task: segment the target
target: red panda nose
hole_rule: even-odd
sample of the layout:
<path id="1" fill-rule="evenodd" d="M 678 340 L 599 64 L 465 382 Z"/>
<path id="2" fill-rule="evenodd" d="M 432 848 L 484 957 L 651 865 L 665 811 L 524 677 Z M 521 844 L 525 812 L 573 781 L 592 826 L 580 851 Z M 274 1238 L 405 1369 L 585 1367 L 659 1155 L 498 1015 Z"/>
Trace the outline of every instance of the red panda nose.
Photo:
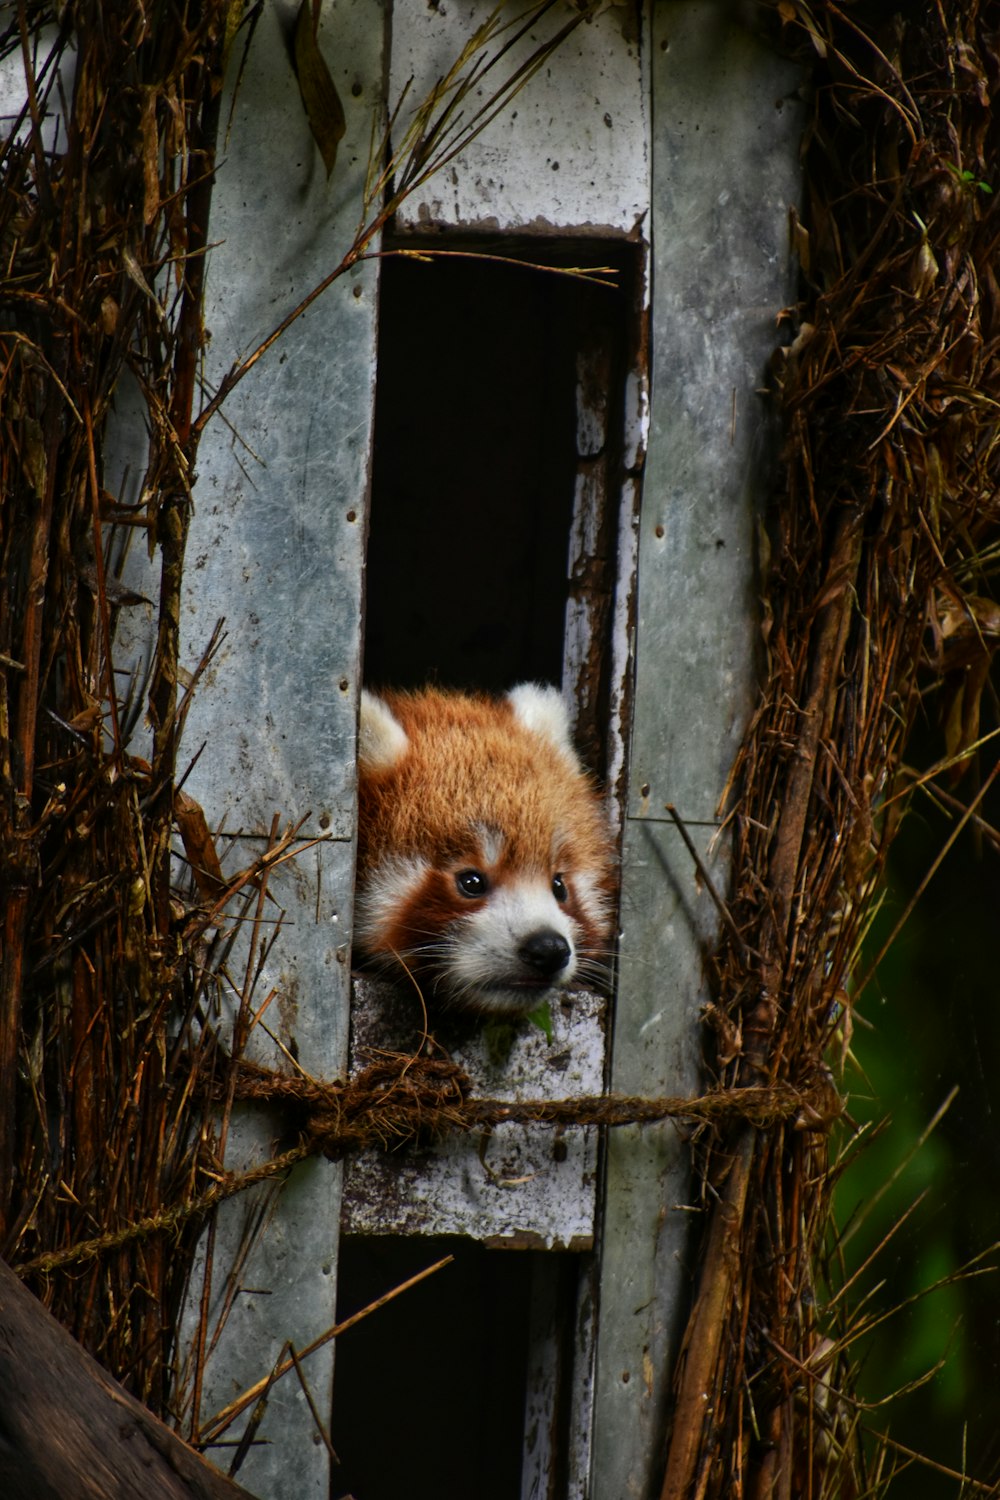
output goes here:
<path id="1" fill-rule="evenodd" d="M 518 949 L 518 956 L 523 963 L 544 977 L 553 977 L 566 967 L 571 957 L 571 948 L 565 937 L 552 929 L 543 929 L 529 935 Z"/>

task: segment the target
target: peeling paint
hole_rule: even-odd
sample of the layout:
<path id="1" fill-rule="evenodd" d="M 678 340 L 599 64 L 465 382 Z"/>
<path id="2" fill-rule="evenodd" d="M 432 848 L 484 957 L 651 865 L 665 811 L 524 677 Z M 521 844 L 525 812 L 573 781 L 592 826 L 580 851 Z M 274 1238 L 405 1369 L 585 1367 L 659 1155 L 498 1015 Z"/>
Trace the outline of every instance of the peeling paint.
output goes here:
<path id="1" fill-rule="evenodd" d="M 477 1137 L 452 1136 L 437 1144 L 393 1153 L 366 1151 L 351 1159 L 345 1174 L 342 1232 L 360 1234 L 467 1234 L 494 1247 L 581 1250 L 593 1243 L 597 1171 L 597 1131 L 509 1124 Z M 603 1086 L 606 1002 L 596 994 L 575 991 L 551 1006 L 553 1035 L 551 1046 L 541 1030 L 525 1021 L 512 1035 L 509 1053 L 502 1057 L 491 1055 L 490 1035 L 481 1020 L 450 1013 L 432 1023 L 437 1044 L 470 1075 L 476 1095 L 501 1099 L 564 1098 L 601 1092 Z M 355 976 L 350 1068 L 355 1072 L 377 1051 L 411 1052 L 421 1047 L 422 1015 L 416 997 L 369 976 Z"/>
<path id="2" fill-rule="evenodd" d="M 638 0 L 628 0 L 625 8 L 614 6 L 577 28 L 502 112 L 451 165 L 447 190 L 442 177 L 433 178 L 400 209 L 396 228 L 424 232 L 433 227 L 458 228 L 483 233 L 517 230 L 534 234 L 629 235 L 637 234 L 648 211 L 647 161 L 648 105 L 643 83 Z M 451 66 L 472 33 L 494 10 L 494 0 L 431 6 L 409 2 L 394 6 L 389 104 L 394 104 L 412 78 L 400 124 Z M 564 8 L 558 7 L 538 22 L 466 101 L 466 118 L 488 99 L 488 91 L 525 61 L 544 38 L 555 33 L 565 22 Z"/>

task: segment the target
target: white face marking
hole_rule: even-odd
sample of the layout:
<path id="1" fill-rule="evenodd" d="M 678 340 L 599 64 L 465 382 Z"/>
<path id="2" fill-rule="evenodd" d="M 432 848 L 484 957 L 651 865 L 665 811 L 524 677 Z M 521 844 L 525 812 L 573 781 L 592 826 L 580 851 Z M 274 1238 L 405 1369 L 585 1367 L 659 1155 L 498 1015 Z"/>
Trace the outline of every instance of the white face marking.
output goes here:
<path id="1" fill-rule="evenodd" d="M 355 910 L 354 926 L 356 941 L 361 948 L 376 949 L 381 946 L 403 908 L 424 880 L 430 868 L 428 862 L 417 856 L 393 858 L 378 866 L 369 876 L 363 887 L 358 888 Z"/>
<path id="2" fill-rule="evenodd" d="M 509 883 L 494 890 L 482 907 L 455 922 L 446 938 L 443 966 L 445 984 L 453 999 L 502 1013 L 535 1009 L 551 991 L 569 985 L 577 968 L 575 925 L 555 898 L 548 881 L 539 877 Z M 518 956 L 527 938 L 545 932 L 561 936 L 570 948 L 567 964 L 546 982 Z"/>
<path id="3" fill-rule="evenodd" d="M 420 940 L 400 955 L 411 963 L 425 961 L 431 986 L 441 1000 L 497 1014 L 521 1014 L 535 1009 L 554 993 L 569 986 L 588 966 L 589 960 L 578 953 L 581 929 L 554 895 L 549 877 L 537 875 L 496 885 L 472 910 L 463 912 L 458 901 L 455 915 L 435 939 L 428 930 L 425 950 Z M 390 957 L 389 936 L 407 906 L 419 925 L 419 893 L 433 865 L 416 855 L 386 860 L 357 891 L 354 934 L 359 949 Z M 554 936 L 563 940 L 569 950 L 564 964 L 549 975 L 521 954 L 528 939 Z M 606 903 L 594 877 L 577 875 L 570 877 L 578 901 L 592 921 L 604 922 Z M 484 838 L 483 855 L 489 852 Z"/>
<path id="4" fill-rule="evenodd" d="M 484 823 L 476 823 L 474 827 L 474 832 L 479 842 L 479 848 L 484 864 L 489 867 L 499 864 L 502 857 L 505 843 L 502 833 L 497 829 Z"/>
<path id="5" fill-rule="evenodd" d="M 595 875 L 587 872 L 579 872 L 572 875 L 572 888 L 578 904 L 586 916 L 595 926 L 604 929 L 607 925 L 611 914 L 609 897 L 601 887 L 599 880 Z"/>

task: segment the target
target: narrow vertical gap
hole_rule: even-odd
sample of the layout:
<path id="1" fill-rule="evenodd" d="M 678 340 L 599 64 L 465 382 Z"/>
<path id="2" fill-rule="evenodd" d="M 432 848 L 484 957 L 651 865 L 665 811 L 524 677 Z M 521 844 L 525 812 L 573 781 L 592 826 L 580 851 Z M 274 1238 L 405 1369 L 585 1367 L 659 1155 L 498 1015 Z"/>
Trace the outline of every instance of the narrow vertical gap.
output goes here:
<path id="1" fill-rule="evenodd" d="M 503 691 L 522 679 L 557 683 L 577 697 L 581 746 L 591 770 L 604 772 L 608 691 L 601 664 L 607 662 L 622 472 L 622 412 L 636 276 L 633 246 L 591 242 L 545 247 L 552 266 L 614 266 L 618 284 L 611 288 L 576 277 L 474 258 L 477 248 L 498 254 L 498 245 L 466 246 L 471 255 L 424 262 L 390 256 L 383 262 L 373 484 L 366 577 L 365 680 L 374 687 L 414 687 L 428 682 L 474 690 Z M 567 608 L 571 621 L 583 622 L 584 637 L 566 641 Z M 600 406 L 604 430 L 596 438 L 592 413 Z"/>
<path id="2" fill-rule="evenodd" d="M 344 1318 L 442 1256 L 453 1253 L 454 1262 L 392 1302 L 345 1335 L 338 1345 L 331 1439 L 341 1463 L 334 1469 L 332 1499 L 411 1500 L 515 1500 L 520 1493 L 531 1276 L 538 1252 L 488 1250 L 468 1238 L 347 1236 L 340 1241 L 338 1318 Z"/>
<path id="3" fill-rule="evenodd" d="M 383 264 L 375 454 L 367 572 L 365 675 L 374 685 L 415 686 L 430 680 L 455 687 L 501 691 L 522 677 L 558 682 L 561 674 L 566 545 L 573 497 L 573 420 L 572 350 L 565 329 L 565 298 L 551 296 L 554 277 L 470 259 L 423 262 L 389 259 Z"/>
<path id="4" fill-rule="evenodd" d="M 544 247 L 553 266 L 612 265 L 619 269 L 619 288 L 609 289 L 572 277 L 463 256 L 424 262 L 390 256 L 383 262 L 373 476 L 365 589 L 365 680 L 375 688 L 438 685 L 500 692 L 523 680 L 555 683 L 576 700 L 579 741 L 589 768 L 601 776 L 607 763 L 611 603 L 614 597 L 623 467 L 624 390 L 634 314 L 635 250 L 629 245 L 588 242 Z M 578 1255 L 486 1248 L 474 1240 L 434 1237 L 434 1206 L 429 1202 L 427 1235 L 343 1235 L 339 1267 L 339 1316 L 343 1317 L 452 1248 L 457 1262 L 356 1328 L 337 1347 L 332 1437 L 344 1463 L 334 1478 L 333 1500 L 353 1493 L 365 1500 L 517 1496 L 536 1471 L 521 1453 L 544 1435 L 547 1495 L 559 1496 L 568 1485 L 570 1434 L 586 1427 L 569 1408 L 591 1354 L 576 1348 Z M 462 247 L 517 254 L 517 245 Z M 543 252 L 536 242 L 526 252 L 535 261 Z"/>

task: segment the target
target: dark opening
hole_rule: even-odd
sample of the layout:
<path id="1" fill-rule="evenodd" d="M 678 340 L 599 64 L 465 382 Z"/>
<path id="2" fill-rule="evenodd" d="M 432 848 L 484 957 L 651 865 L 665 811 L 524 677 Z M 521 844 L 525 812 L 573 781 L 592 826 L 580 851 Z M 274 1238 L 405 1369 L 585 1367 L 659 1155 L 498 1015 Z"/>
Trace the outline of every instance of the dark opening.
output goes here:
<path id="1" fill-rule="evenodd" d="M 416 687 L 428 682 L 498 692 L 527 679 L 561 683 L 566 605 L 570 589 L 612 599 L 621 471 L 621 397 L 632 329 L 633 249 L 591 241 L 569 247 L 531 247 L 530 254 L 564 266 L 615 266 L 619 276 L 615 289 L 531 268 L 457 256 L 426 262 L 389 258 L 383 261 L 373 478 L 366 580 L 365 679 L 373 687 Z M 567 579 L 570 531 L 581 473 L 599 462 L 608 504 L 584 578 Z M 578 453 L 578 389 L 597 382 L 608 405 L 609 453 Z M 595 673 L 607 651 L 595 642 Z M 493 243 L 489 253 L 512 253 Z"/>
<path id="2" fill-rule="evenodd" d="M 527 1313 L 530 1303 L 531 1252 L 489 1251 L 469 1239 L 344 1236 L 340 1241 L 338 1320 L 343 1319 L 450 1252 L 456 1260 L 346 1333 L 337 1343 L 331 1440 L 341 1462 L 334 1470 L 333 1500 L 353 1495 L 358 1500 L 467 1500 L 506 1500 L 519 1495 L 528 1344 Z"/>
<path id="3" fill-rule="evenodd" d="M 593 625 L 586 710 L 578 722 L 578 743 L 592 771 L 605 768 L 610 662 L 607 640 L 614 589 L 624 462 L 624 380 L 636 357 L 636 250 L 629 245 L 588 242 L 569 246 L 526 246 L 525 256 L 564 266 L 612 266 L 619 272 L 615 289 L 524 267 L 456 256 L 428 262 L 388 258 L 382 264 L 378 376 L 365 605 L 365 681 L 372 687 L 416 687 L 428 683 L 501 692 L 521 680 L 562 684 L 567 601 L 585 599 Z M 344 1236 L 338 1266 L 341 1318 L 452 1249 L 457 1262 L 345 1334 L 336 1351 L 332 1441 L 343 1463 L 334 1480 L 334 1498 L 440 1500 L 506 1500 L 521 1493 L 525 1417 L 532 1318 L 535 1252 L 487 1249 L 471 1240 Z M 552 1313 L 560 1370 L 571 1366 L 579 1256 L 549 1257 Z M 566 1463 L 569 1381 L 559 1378 L 559 1410 L 548 1413 L 558 1465 Z M 570 571 L 571 532 L 586 513 L 587 549 Z M 513 253 L 507 242 L 473 247 L 496 255 Z"/>

